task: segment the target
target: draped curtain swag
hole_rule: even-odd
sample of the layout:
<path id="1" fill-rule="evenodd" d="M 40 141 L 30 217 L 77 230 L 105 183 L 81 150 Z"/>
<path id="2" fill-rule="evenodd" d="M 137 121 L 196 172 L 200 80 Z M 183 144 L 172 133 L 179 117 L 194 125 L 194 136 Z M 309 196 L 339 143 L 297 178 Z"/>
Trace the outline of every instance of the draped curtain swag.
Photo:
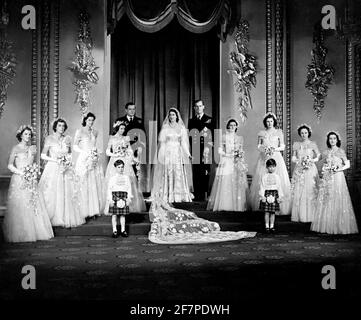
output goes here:
<path id="1" fill-rule="evenodd" d="M 134 26 L 141 31 L 151 33 L 157 32 L 169 24 L 175 16 L 181 26 L 193 33 L 205 33 L 211 29 L 219 23 L 220 29 L 218 33 L 223 42 L 227 34 L 230 30 L 231 12 L 232 14 L 231 6 L 228 0 L 206 0 L 208 1 L 197 0 L 108 0 L 108 32 L 112 34 L 118 21 L 126 14 Z"/>

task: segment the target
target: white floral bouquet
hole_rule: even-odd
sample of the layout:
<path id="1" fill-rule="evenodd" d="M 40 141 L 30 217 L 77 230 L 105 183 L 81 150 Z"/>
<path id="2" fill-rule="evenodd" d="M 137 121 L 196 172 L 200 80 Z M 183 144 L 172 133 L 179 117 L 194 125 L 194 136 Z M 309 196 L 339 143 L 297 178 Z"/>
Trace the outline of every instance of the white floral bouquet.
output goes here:
<path id="1" fill-rule="evenodd" d="M 238 148 L 234 150 L 234 156 L 235 160 L 243 160 L 244 158 L 244 150 L 243 152 L 242 148 Z"/>
<path id="2" fill-rule="evenodd" d="M 91 150 L 86 160 L 86 166 L 88 170 L 92 170 L 93 169 L 97 166 L 99 159 L 99 157 L 98 152 L 96 148 L 95 148 Z"/>
<path id="3" fill-rule="evenodd" d="M 116 154 L 116 157 L 122 157 L 129 156 L 130 154 L 129 149 L 128 151 L 129 143 L 127 141 L 123 141 L 114 149 L 114 153 Z"/>
<path id="4" fill-rule="evenodd" d="M 60 168 L 60 172 L 63 173 L 72 167 L 71 155 L 69 154 L 65 154 L 67 155 L 62 155 L 58 157 L 58 161 Z"/>
<path id="5" fill-rule="evenodd" d="M 239 147 L 240 148 L 237 148 L 233 151 L 235 164 L 237 166 L 238 170 L 242 172 L 246 172 L 248 171 L 248 167 L 246 163 L 245 164 L 245 159 L 244 157 L 245 153 L 243 149 Z"/>
<path id="6" fill-rule="evenodd" d="M 307 170 L 311 167 L 312 161 L 310 157 L 308 156 L 306 156 L 301 159 L 301 164 L 302 170 Z"/>
<path id="7" fill-rule="evenodd" d="M 37 189 L 38 184 L 38 180 L 40 176 L 40 168 L 38 164 L 32 163 L 34 164 L 28 165 L 24 168 L 22 179 L 22 181 L 23 179 L 22 188 L 30 191 L 30 195 L 29 204 L 33 209 L 36 215 L 37 211 L 37 205 L 38 187 Z"/>
<path id="8" fill-rule="evenodd" d="M 332 161 L 328 161 L 323 165 L 322 169 L 322 173 L 324 177 L 329 177 L 333 174 L 336 173 L 339 168 L 339 166 L 333 163 L 335 162 Z"/>
<path id="9" fill-rule="evenodd" d="M 265 147 L 264 148 L 264 152 L 266 157 L 272 157 L 274 152 L 274 148 L 273 147 L 269 147 L 267 146 Z"/>
<path id="10" fill-rule="evenodd" d="M 39 165 L 34 163 L 35 164 L 27 165 L 24 169 L 24 173 L 22 177 L 23 181 L 23 188 L 30 190 L 33 190 L 37 185 L 38 179 L 40 176 L 40 169 Z"/>

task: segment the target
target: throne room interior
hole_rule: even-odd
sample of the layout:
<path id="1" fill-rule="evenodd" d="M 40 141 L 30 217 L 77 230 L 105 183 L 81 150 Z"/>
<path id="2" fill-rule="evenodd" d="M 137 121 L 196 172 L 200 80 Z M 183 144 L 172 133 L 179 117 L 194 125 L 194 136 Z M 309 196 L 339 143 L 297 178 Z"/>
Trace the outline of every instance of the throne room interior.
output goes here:
<path id="1" fill-rule="evenodd" d="M 86 11 L 92 43 L 91 53 L 95 61 L 97 80 L 90 84 L 87 109 L 96 115 L 95 126 L 99 133 L 98 146 L 105 167 L 108 160 L 104 153 L 115 119 L 124 115 L 124 105 L 129 101 L 135 101 L 137 115 L 144 120 L 148 142 L 157 144 L 156 137 L 169 108 L 176 105 L 186 125 L 193 114 L 193 101 L 203 99 L 206 113 L 214 119 L 216 128 L 224 129 L 229 118 L 235 118 L 240 124 L 237 132 L 244 137 L 245 159 L 249 166 L 248 179 L 250 184 L 257 158 L 257 133 L 264 128 L 262 120 L 266 112 L 274 112 L 285 137 L 284 158 L 290 177 L 294 167 L 292 160 L 292 144 L 299 139 L 297 127 L 305 122 L 312 127 L 312 140 L 317 142 L 320 150 L 326 149 L 326 136 L 329 131 L 337 131 L 351 166 L 345 173 L 359 229 L 361 225 L 361 107 L 361 2 L 357 0 L 235 0 L 190 1 L 82 0 L 77 1 L 55 0 L 11 0 L 1 2 L 2 12 L 9 13 L 9 22 L 0 21 L 0 42 L 10 41 L 12 54 L 16 57 L 15 73 L 7 83 L 9 75 L 0 69 L 1 88 L 0 131 L 0 224 L 7 209 L 7 196 L 11 175 L 8 166 L 10 151 L 16 143 L 16 130 L 23 124 L 30 124 L 34 129 L 33 143 L 42 150 L 46 136 L 52 133 L 52 121 L 59 117 L 66 119 L 68 126 L 67 134 L 72 137 L 81 125 L 82 106 L 76 91 L 76 75 L 71 69 L 80 32 L 79 14 Z M 130 235 L 128 239 L 113 240 L 109 234 L 110 220 L 102 220 L 101 226 L 95 222 L 69 230 L 55 228 L 55 239 L 35 243 L 7 244 L 1 240 L 0 270 L 2 274 L 1 299 L 29 298 L 154 300 L 161 299 L 211 299 L 217 296 L 237 300 L 242 294 L 240 287 L 249 290 L 249 297 L 256 297 L 277 286 L 284 296 L 300 289 L 316 296 L 325 295 L 320 284 L 321 266 L 331 264 L 339 268 L 339 293 L 350 297 L 360 291 L 361 242 L 359 236 L 324 236 L 309 232 L 309 224 L 296 225 L 286 217 L 279 218 L 280 232 L 272 236 L 259 234 L 256 238 L 227 243 L 168 246 L 151 244 L 147 238 L 150 222 L 134 216 L 129 225 Z M 246 120 L 241 122 L 236 77 L 231 71 L 230 53 L 235 50 L 235 35 L 241 19 L 249 23 L 249 53 L 256 57 L 256 85 L 249 90 L 253 106 L 248 108 Z M 305 85 L 317 37 L 322 37 L 322 45 L 327 48 L 326 62 L 334 71 L 332 82 L 328 86 L 321 117 L 317 117 L 314 108 L 314 97 Z M 263 216 L 246 212 L 242 216 L 236 213 L 218 213 L 220 225 L 229 230 L 259 231 Z M 21 290 L 21 267 L 25 264 L 35 265 L 38 271 L 38 290 Z M 334 6 L 336 15 L 336 29 L 323 30 L 320 26 L 325 5 Z M 27 5 L 35 7 L 36 28 L 24 29 L 22 8 Z M 150 197 L 152 168 L 149 164 L 143 171 L 142 191 L 145 198 Z M 162 22 L 143 25 L 134 17 L 153 18 L 166 7 L 169 12 Z M 195 203 L 182 206 L 210 220 L 215 217 L 205 211 L 204 203 Z M 178 6 L 189 9 L 199 21 L 208 21 L 195 27 L 187 22 Z M 212 165 L 211 183 L 217 166 Z M 302 276 L 296 279 L 292 275 L 302 271 Z M 1 57 L 6 60 L 3 44 Z M 37 161 L 42 164 L 39 151 Z M 4 70 L 6 61 L 0 61 Z M 151 129 L 151 121 L 157 122 Z"/>

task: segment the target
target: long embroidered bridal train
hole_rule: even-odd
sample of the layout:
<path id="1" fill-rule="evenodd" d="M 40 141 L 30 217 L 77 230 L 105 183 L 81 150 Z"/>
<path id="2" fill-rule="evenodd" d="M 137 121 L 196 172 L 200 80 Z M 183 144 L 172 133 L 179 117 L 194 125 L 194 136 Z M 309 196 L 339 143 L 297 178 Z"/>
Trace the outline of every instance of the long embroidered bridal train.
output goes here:
<path id="1" fill-rule="evenodd" d="M 151 229 L 148 235 L 149 240 L 154 243 L 163 244 L 181 244 L 204 243 L 230 241 L 253 237 L 257 234 L 253 232 L 240 231 L 236 232 L 230 231 L 220 231 L 220 227 L 218 223 L 199 218 L 195 213 L 188 211 L 174 208 L 163 200 L 158 197 L 153 200 L 150 211 L 150 218 L 152 222 Z"/>

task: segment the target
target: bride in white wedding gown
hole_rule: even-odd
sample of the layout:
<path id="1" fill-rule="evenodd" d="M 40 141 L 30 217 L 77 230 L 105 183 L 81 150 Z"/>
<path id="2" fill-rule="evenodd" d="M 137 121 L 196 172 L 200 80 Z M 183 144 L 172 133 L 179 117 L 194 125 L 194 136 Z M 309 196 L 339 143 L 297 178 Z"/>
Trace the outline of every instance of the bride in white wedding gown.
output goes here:
<path id="1" fill-rule="evenodd" d="M 252 232 L 240 231 L 236 232 L 226 231 L 220 231 L 220 227 L 218 223 L 210 221 L 197 217 L 195 213 L 188 211 L 174 208 L 169 202 L 182 201 L 191 202 L 191 195 L 189 188 L 191 184 L 188 180 L 189 175 L 187 169 L 190 166 L 187 159 L 191 159 L 187 131 L 180 115 L 179 111 L 175 108 L 171 108 L 168 113 L 163 123 L 159 136 L 158 155 L 153 174 L 152 203 L 149 213 L 152 224 L 148 237 L 151 242 L 162 244 L 177 244 L 217 242 L 235 240 L 252 237 L 256 236 L 256 232 Z"/>

